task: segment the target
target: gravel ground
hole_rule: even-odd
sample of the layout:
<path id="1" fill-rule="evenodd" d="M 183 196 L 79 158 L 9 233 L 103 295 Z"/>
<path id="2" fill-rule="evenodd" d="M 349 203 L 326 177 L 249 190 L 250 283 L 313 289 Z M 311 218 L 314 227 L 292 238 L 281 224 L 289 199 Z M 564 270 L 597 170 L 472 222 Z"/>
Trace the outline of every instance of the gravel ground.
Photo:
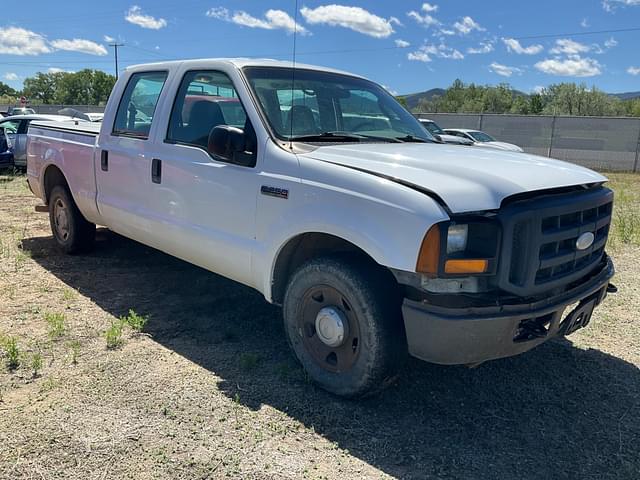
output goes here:
<path id="1" fill-rule="evenodd" d="M 46 215 L 33 212 L 37 201 L 26 188 L 23 177 L 0 177 L 0 336 L 4 345 L 0 358 L 0 478 L 92 479 L 211 478 L 275 479 L 304 478 L 347 479 L 368 478 L 537 479 L 640 479 L 640 331 L 636 317 L 640 307 L 640 248 L 635 240 L 615 240 L 611 252 L 616 263 L 618 295 L 608 297 L 588 328 L 518 357 L 487 363 L 475 369 L 442 367 L 411 360 L 395 385 L 379 396 L 362 401 L 342 401 L 313 386 L 293 359 L 284 339 L 279 309 L 267 304 L 259 293 L 102 229 L 94 253 L 68 258 L 54 248 Z M 108 349 L 104 333 L 131 311 L 149 318 L 141 333 L 126 325 L 118 348 Z M 619 176 L 613 186 L 623 186 L 628 208 L 639 208 L 640 176 Z M 16 340 L 18 366 L 10 369 L 9 340 Z"/>

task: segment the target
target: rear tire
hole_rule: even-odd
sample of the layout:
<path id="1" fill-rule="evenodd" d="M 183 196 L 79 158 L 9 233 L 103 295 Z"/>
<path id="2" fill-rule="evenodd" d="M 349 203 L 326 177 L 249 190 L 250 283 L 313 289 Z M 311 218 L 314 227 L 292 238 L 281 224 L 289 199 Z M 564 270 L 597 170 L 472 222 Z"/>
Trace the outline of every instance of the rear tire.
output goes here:
<path id="1" fill-rule="evenodd" d="M 377 268 L 364 262 L 354 262 L 338 257 L 325 257 L 312 260 L 303 265 L 292 275 L 286 290 L 283 307 L 284 325 L 288 340 L 297 357 L 312 380 L 329 392 L 343 397 L 357 397 L 375 393 L 391 383 L 407 356 L 406 336 L 401 314 L 401 298 L 395 284 Z"/>
<path id="2" fill-rule="evenodd" d="M 48 200 L 49 210 L 49 217 L 53 236 L 57 244 L 65 253 L 72 254 L 89 251 L 93 248 L 95 240 L 96 225 L 87 221 L 79 210 L 68 189 L 63 186 L 59 185 L 53 188 Z"/>

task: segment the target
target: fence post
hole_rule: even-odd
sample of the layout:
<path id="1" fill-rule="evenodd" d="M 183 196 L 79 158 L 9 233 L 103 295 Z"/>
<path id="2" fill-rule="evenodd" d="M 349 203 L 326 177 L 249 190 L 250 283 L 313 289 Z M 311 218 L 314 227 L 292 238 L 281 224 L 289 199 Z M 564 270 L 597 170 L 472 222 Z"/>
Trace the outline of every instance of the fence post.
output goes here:
<path id="1" fill-rule="evenodd" d="M 551 130 L 550 141 L 549 140 L 548 155 L 547 153 L 548 158 L 551 158 L 552 149 L 553 147 L 553 142 L 555 133 L 556 117 L 555 113 L 552 120 Z"/>
<path id="2" fill-rule="evenodd" d="M 478 121 L 478 130 L 481 131 L 482 131 L 483 123 L 483 114 L 482 112 L 479 116 Z"/>
<path id="3" fill-rule="evenodd" d="M 638 173 L 638 166 L 640 154 L 640 120 L 639 122 L 639 126 L 638 137 L 636 146 L 635 159 L 634 163 L 633 170 L 634 173 Z"/>

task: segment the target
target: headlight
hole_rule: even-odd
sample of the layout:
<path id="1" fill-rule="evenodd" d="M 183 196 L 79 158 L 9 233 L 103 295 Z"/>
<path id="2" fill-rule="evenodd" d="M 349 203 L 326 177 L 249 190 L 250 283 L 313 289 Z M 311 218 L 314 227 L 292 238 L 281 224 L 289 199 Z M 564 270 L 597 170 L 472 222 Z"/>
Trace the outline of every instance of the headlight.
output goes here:
<path id="1" fill-rule="evenodd" d="M 452 276 L 486 274 L 495 273 L 500 232 L 499 224 L 491 219 L 470 219 L 465 223 L 456 223 L 444 222 L 433 225 L 425 235 L 418 257 L 416 271 L 431 276 Z"/>
<path id="2" fill-rule="evenodd" d="M 467 249 L 468 231 L 468 225 L 464 224 L 454 225 L 453 224 L 448 227 L 447 244 L 447 255 L 459 252 L 463 252 Z"/>

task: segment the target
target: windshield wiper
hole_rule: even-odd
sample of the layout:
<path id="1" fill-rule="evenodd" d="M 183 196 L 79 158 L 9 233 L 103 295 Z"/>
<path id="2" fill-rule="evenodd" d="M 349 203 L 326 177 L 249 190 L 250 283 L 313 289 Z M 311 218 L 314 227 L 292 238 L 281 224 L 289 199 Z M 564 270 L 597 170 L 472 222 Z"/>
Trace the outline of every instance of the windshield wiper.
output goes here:
<path id="1" fill-rule="evenodd" d="M 294 136 L 289 139 L 293 141 L 311 142 L 318 141 L 352 141 L 359 142 L 363 140 L 372 140 L 395 143 L 397 143 L 401 140 L 395 138 L 367 135 L 341 131 L 329 131 L 318 134 Z"/>
<path id="2" fill-rule="evenodd" d="M 420 143 L 436 143 L 436 142 L 413 136 L 414 135 L 407 134 L 406 136 L 400 137 L 394 137 L 399 141 L 405 142 Z"/>

